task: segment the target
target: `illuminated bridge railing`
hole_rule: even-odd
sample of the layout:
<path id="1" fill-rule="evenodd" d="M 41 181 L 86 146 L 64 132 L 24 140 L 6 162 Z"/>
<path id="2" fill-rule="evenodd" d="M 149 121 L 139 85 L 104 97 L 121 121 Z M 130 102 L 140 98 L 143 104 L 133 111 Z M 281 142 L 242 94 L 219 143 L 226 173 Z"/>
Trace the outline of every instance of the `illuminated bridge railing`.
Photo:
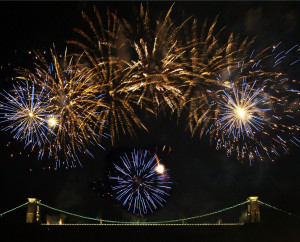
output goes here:
<path id="1" fill-rule="evenodd" d="M 135 222 L 129 222 L 125 223 L 121 223 L 123 224 L 117 223 L 108 223 L 104 224 L 94 223 L 87 224 L 89 223 L 75 223 L 77 224 L 71 223 L 53 224 L 49 224 L 43 223 L 40 225 L 45 226 L 241 226 L 245 224 L 243 223 L 198 223 L 194 223 L 186 224 L 188 223 L 183 224 L 179 223 L 159 223 Z"/>

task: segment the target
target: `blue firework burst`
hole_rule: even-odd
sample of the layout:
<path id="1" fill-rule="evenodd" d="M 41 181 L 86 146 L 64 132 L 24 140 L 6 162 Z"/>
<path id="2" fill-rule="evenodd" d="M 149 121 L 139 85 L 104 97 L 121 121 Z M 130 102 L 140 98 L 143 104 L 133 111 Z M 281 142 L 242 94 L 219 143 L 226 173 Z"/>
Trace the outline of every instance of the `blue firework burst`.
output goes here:
<path id="1" fill-rule="evenodd" d="M 215 140 L 217 149 L 225 149 L 228 155 L 237 154 L 238 159 L 249 158 L 250 162 L 255 159 L 263 160 L 267 158 L 274 160 L 280 156 L 280 153 L 288 154 L 291 145 L 295 145 L 299 147 L 299 122 L 297 118 L 299 115 L 299 82 L 289 75 L 280 72 L 293 66 L 300 61 L 291 56 L 293 51 L 297 53 L 300 49 L 297 45 L 285 51 L 275 54 L 278 45 L 277 45 L 254 56 L 254 50 L 249 57 L 226 69 L 216 78 L 222 87 L 216 91 L 215 98 L 210 105 L 212 112 L 207 112 L 207 117 L 210 117 L 213 122 L 209 127 L 207 122 L 208 129 L 205 132 L 210 134 L 212 140 Z"/>
<path id="2" fill-rule="evenodd" d="M 112 183 L 112 189 L 115 193 L 116 198 L 123 206 L 128 208 L 128 211 L 131 211 L 135 214 L 141 216 L 149 212 L 153 213 L 158 207 L 163 207 L 164 202 L 165 203 L 171 189 L 172 183 L 166 169 L 163 168 L 156 154 L 152 156 L 146 151 L 136 151 L 134 150 L 129 157 L 125 154 L 122 158 L 121 156 L 122 166 L 114 164 L 115 170 L 115 176 L 110 176 L 109 178 Z"/>
<path id="3" fill-rule="evenodd" d="M 18 85 L 13 85 L 13 89 L 11 93 L 5 91 L 0 95 L 4 97 L 4 101 L 0 101 L 0 108 L 2 111 L 0 114 L 2 119 L 1 123 L 8 125 L 1 130 L 10 131 L 15 139 L 25 142 L 25 147 L 29 145 L 41 147 L 49 139 L 47 134 L 51 133 L 54 134 L 49 126 L 49 122 L 52 112 L 49 108 L 50 99 L 49 98 L 49 93 L 45 92 L 44 87 L 40 91 L 36 91 L 34 84 L 29 85 L 27 81 Z"/>
<path id="4" fill-rule="evenodd" d="M 231 137 L 236 138 L 244 138 L 244 135 L 248 137 L 253 136 L 255 131 L 261 131 L 263 127 L 267 122 L 267 113 L 265 113 L 271 109 L 267 107 L 270 103 L 271 99 L 262 94 L 264 87 L 262 87 L 255 89 L 255 82 L 251 87 L 248 83 L 244 82 L 242 86 L 241 90 L 232 83 L 232 89 L 230 93 L 223 90 L 223 100 L 219 101 L 220 106 L 220 110 L 216 124 L 220 126 L 220 130 L 224 130 L 227 137 L 233 136 Z"/>

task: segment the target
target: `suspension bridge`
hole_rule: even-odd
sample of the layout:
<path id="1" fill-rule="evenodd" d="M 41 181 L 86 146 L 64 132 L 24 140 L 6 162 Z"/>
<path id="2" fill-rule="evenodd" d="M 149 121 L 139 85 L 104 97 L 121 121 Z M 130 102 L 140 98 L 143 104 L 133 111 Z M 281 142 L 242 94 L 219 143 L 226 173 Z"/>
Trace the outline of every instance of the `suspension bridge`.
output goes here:
<path id="1" fill-rule="evenodd" d="M 300 217 L 290 212 L 264 202 L 259 200 L 258 197 L 249 197 L 247 200 L 222 209 L 217 210 L 191 217 L 182 217 L 170 220 L 146 221 L 129 221 L 109 220 L 108 218 L 90 217 L 53 207 L 36 198 L 32 198 L 20 205 L 5 211 L 0 214 L 0 237 L 7 238 L 0 241 L 47 241 L 51 242 L 64 241 L 127 241 L 133 242 L 148 241 L 162 242 L 171 241 L 186 241 L 190 242 L 207 241 L 253 242 L 260 241 L 276 241 L 299 242 L 300 234 Z M 246 212 L 244 221 L 236 223 L 224 223 L 220 220 L 215 223 L 201 223 L 198 221 L 213 221 L 211 219 L 221 215 L 223 216 L 236 213 L 232 210 L 239 208 Z M 261 221 L 261 211 L 263 211 L 262 219 L 266 215 L 266 211 L 279 217 L 282 213 L 282 219 L 280 224 L 272 223 L 266 223 Z M 67 217 L 72 219 L 48 221 L 44 215 L 50 211 L 57 218 Z M 10 223 L 4 221 L 11 216 L 12 219 L 14 216 L 23 217 L 22 222 Z M 67 223 L 67 221 L 76 221 L 72 223 Z"/>
<path id="2" fill-rule="evenodd" d="M 221 209 L 207 213 L 191 217 L 181 218 L 169 220 L 155 221 L 124 221 L 110 220 L 102 218 L 97 218 L 85 216 L 71 212 L 62 210 L 48 205 L 43 203 L 39 200 L 35 198 L 28 198 L 28 201 L 20 205 L 8 210 L 1 213 L 0 216 L 1 218 L 10 214 L 17 210 L 27 206 L 26 223 L 37 223 L 44 226 L 59 225 L 87 225 L 116 226 L 201 226 L 210 225 L 235 226 L 239 226 L 251 223 L 260 223 L 260 205 L 277 211 L 300 220 L 300 216 L 295 215 L 290 212 L 284 210 L 271 205 L 261 201 L 256 197 L 253 196 L 248 198 L 247 200 L 237 204 Z M 247 214 L 245 214 L 244 222 L 236 223 L 223 223 L 220 221 L 217 223 L 201 223 L 193 222 L 200 219 L 213 215 L 222 213 L 244 205 L 247 205 Z M 43 222 L 41 220 L 40 211 L 40 207 L 46 208 L 46 209 L 54 211 L 61 215 L 63 214 L 67 216 L 77 217 L 77 218 L 86 220 L 88 222 L 82 223 L 63 223 L 61 219 L 53 223 L 49 221 Z"/>

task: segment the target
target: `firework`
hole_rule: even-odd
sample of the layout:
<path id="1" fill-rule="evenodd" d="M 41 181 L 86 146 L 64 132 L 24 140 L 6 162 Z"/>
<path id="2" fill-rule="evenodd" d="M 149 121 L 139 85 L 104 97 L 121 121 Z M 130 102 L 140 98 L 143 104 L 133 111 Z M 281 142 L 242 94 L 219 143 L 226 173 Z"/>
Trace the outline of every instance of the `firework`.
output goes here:
<path id="1" fill-rule="evenodd" d="M 116 139 L 119 138 L 120 131 L 133 137 L 136 137 L 134 126 L 147 130 L 141 120 L 138 116 L 135 108 L 138 98 L 137 93 L 131 91 L 126 87 L 126 83 L 129 83 L 132 77 L 132 72 L 127 68 L 125 63 L 118 57 L 120 51 L 122 51 L 122 46 L 119 37 L 119 26 L 116 15 L 111 13 L 108 9 L 107 14 L 107 26 L 105 29 L 103 22 L 97 9 L 94 6 L 94 12 L 97 18 L 96 24 L 85 14 L 83 12 L 83 16 L 92 30 L 91 36 L 78 28 L 74 30 L 83 37 L 83 41 L 69 41 L 67 42 L 81 47 L 85 51 L 85 55 L 91 75 L 92 75 L 93 85 L 103 96 L 100 103 L 106 107 L 106 111 L 100 114 L 100 119 L 109 121 L 109 136 L 110 134 L 112 144 L 114 144 Z"/>
<path id="2" fill-rule="evenodd" d="M 264 161 L 265 157 L 273 160 L 280 156 L 280 153 L 288 154 L 291 145 L 299 146 L 299 137 L 297 137 L 299 130 L 299 125 L 296 120 L 299 115 L 299 90 L 297 81 L 292 79 L 286 74 L 276 71 L 279 63 L 285 61 L 287 65 L 291 66 L 298 62 L 293 58 L 284 59 L 293 49 L 297 52 L 297 46 L 286 51 L 282 51 L 278 54 L 275 50 L 278 45 L 267 49 L 255 56 L 253 51 L 249 58 L 243 60 L 235 66 L 229 67 L 221 74 L 217 76 L 216 80 L 224 85 L 223 90 L 218 91 L 215 99 L 210 102 L 212 112 L 206 114 L 211 124 L 205 133 L 210 134 L 211 139 L 216 141 L 218 149 L 225 148 L 228 155 L 235 153 L 239 159 L 247 158 L 251 161 L 256 159 Z"/>
<path id="3" fill-rule="evenodd" d="M 267 108 L 271 101 L 264 97 L 260 97 L 260 95 L 263 91 L 263 87 L 255 89 L 255 82 L 250 88 L 247 83 L 243 83 L 241 90 L 235 88 L 233 83 L 231 92 L 234 96 L 230 96 L 225 90 L 224 93 L 224 101 L 219 102 L 220 106 L 219 117 L 216 124 L 219 125 L 221 130 L 226 130 L 225 135 L 234 137 L 239 138 L 245 134 L 249 137 L 254 135 L 253 129 L 257 131 L 261 131 L 265 122 L 267 122 L 266 113 L 271 108 Z M 258 108 L 262 105 L 266 107 L 266 108 Z M 250 91 L 255 90 L 255 93 Z"/>
<path id="4" fill-rule="evenodd" d="M 107 19 L 103 19 L 101 17 L 99 12 L 94 5 L 94 16 L 97 18 L 93 21 L 85 12 L 82 12 L 82 16 L 88 25 L 88 26 L 92 33 L 90 33 L 78 28 L 72 29 L 82 37 L 82 41 L 74 40 L 68 40 L 67 43 L 75 45 L 81 47 L 81 49 L 85 50 L 88 56 L 90 61 L 97 61 L 93 63 L 96 68 L 97 64 L 104 61 L 108 58 L 116 57 L 119 51 L 122 51 L 123 44 L 119 41 L 120 26 L 117 17 L 116 13 L 112 13 L 108 8 L 107 11 Z M 105 20 L 107 21 L 105 25 Z"/>
<path id="5" fill-rule="evenodd" d="M 156 155 L 152 156 L 146 151 L 136 151 L 134 150 L 129 158 L 126 153 L 122 158 L 121 156 L 122 166 L 114 164 L 116 175 L 109 177 L 113 185 L 112 188 L 118 201 L 129 210 L 136 214 L 141 216 L 149 212 L 153 213 L 160 205 L 161 208 L 166 201 L 166 197 L 170 195 L 168 193 L 171 189 L 171 185 L 172 183 L 167 173 L 168 170 L 163 167 Z"/>
<path id="6" fill-rule="evenodd" d="M 201 125 L 206 127 L 207 115 L 211 111 L 210 101 L 215 95 L 214 91 L 218 86 L 222 88 L 224 84 L 217 81 L 215 77 L 224 69 L 231 66 L 236 65 L 238 58 L 243 58 L 245 54 L 254 41 L 246 38 L 240 45 L 238 36 L 235 38 L 232 32 L 228 38 L 226 43 L 220 40 L 220 36 L 224 29 L 217 30 L 217 25 L 218 15 L 209 26 L 207 18 L 199 31 L 198 26 L 198 22 L 196 18 L 192 23 L 192 26 L 186 26 L 185 31 L 185 35 L 187 46 L 190 46 L 182 57 L 182 61 L 186 63 L 187 69 L 186 71 L 189 77 L 184 84 L 183 89 L 184 102 L 181 105 L 181 110 L 186 107 L 188 111 L 188 125 L 192 134 Z M 222 37 L 222 39 L 226 39 L 226 37 Z"/>
<path id="7" fill-rule="evenodd" d="M 237 153 L 238 158 L 249 157 L 250 161 L 257 157 L 262 160 L 265 154 L 272 160 L 279 155 L 281 149 L 287 154 L 291 143 L 299 146 L 298 132 L 299 82 L 286 74 L 299 63 L 299 59 L 291 57 L 292 53 L 299 52 L 299 44 L 287 50 L 277 51 L 279 45 L 275 45 L 255 55 L 255 50 L 247 57 L 254 40 L 245 39 L 240 45 L 238 38 L 230 34 L 225 44 L 221 43 L 220 33 L 224 30 L 216 31 L 217 17 L 209 27 L 206 20 L 199 32 L 197 20 L 189 18 L 177 24 L 170 18 L 174 3 L 165 14 L 151 23 L 149 9 L 141 4 L 137 16 L 137 24 L 132 24 L 108 10 L 104 20 L 94 6 L 95 21 L 84 13 L 82 15 L 88 26 L 88 30 L 73 29 L 81 36 L 81 40 L 71 40 L 67 42 L 81 48 L 81 52 L 67 56 L 67 50 L 63 56 L 57 56 L 55 48 L 51 49 L 51 58 L 36 51 L 34 69 L 18 69 L 19 79 L 25 82 L 21 85 L 15 85 L 12 93 L 6 92 L 2 95 L 6 102 L 0 102 L 6 131 L 13 133 L 16 139 L 24 141 L 26 146 L 39 147 L 39 160 L 47 153 L 49 158 L 54 156 L 57 164 L 64 163 L 68 166 L 69 162 L 79 161 L 77 153 L 91 154 L 87 147 L 92 143 L 101 146 L 101 137 L 110 137 L 113 145 L 122 133 L 136 138 L 136 127 L 147 130 L 139 115 L 145 110 L 155 114 L 168 107 L 179 115 L 187 107 L 188 117 L 188 125 L 193 135 L 200 127 L 200 138 L 205 133 L 210 135 L 210 139 L 216 141 L 218 149 L 225 148 L 228 154 Z M 164 166 L 157 165 L 156 173 L 165 173 Z M 145 212 L 140 204 L 137 210 Z M 105 133 L 107 122 L 109 133 Z M 154 206 L 149 202 L 148 207 Z"/>
<path id="8" fill-rule="evenodd" d="M 184 46 L 180 40 L 180 35 L 182 28 L 190 18 L 187 19 L 177 26 L 170 18 L 174 3 L 170 8 L 165 16 L 160 18 L 155 21 L 155 27 L 151 28 L 149 8 L 144 9 L 141 3 L 139 14 L 137 14 L 138 19 L 136 25 L 131 25 L 123 18 L 121 22 L 122 32 L 125 40 L 125 47 L 131 59 L 126 59 L 126 63 L 130 69 L 134 74 L 130 82 L 127 83 L 126 89 L 139 93 L 140 97 L 138 103 L 142 105 L 143 101 L 150 101 L 153 111 L 156 112 L 160 108 L 170 107 L 173 112 L 179 108 L 180 99 L 183 99 L 180 87 L 183 83 L 188 78 L 186 70 L 186 63 L 181 61 L 181 57 L 189 46 Z"/>
<path id="9" fill-rule="evenodd" d="M 66 161 L 62 162 L 68 166 L 69 164 L 68 160 L 80 162 L 77 155 L 78 152 L 92 155 L 86 147 L 91 143 L 96 144 L 102 147 L 100 143 L 101 136 L 105 136 L 105 132 L 99 135 L 98 129 L 103 130 L 103 121 L 98 117 L 105 110 L 101 102 L 103 95 L 99 95 L 99 91 L 91 83 L 91 78 L 90 74 L 86 72 L 85 68 L 79 65 L 80 57 L 76 63 L 72 58 L 67 59 L 67 49 L 61 59 L 57 54 L 54 47 L 51 51 L 51 60 L 48 61 L 45 56 L 37 52 L 36 53 L 35 69 L 32 71 L 28 69 L 18 69 L 18 72 L 22 75 L 17 78 L 31 81 L 49 93 L 48 107 L 53 114 L 49 119 L 48 122 L 51 127 L 52 133 L 47 137 L 49 141 L 39 152 L 39 158 L 43 157 L 45 153 L 49 153 L 48 157 L 53 156 L 60 166 L 60 157 L 59 153 L 64 154 Z"/>
<path id="10" fill-rule="evenodd" d="M 1 118 L 4 119 L 1 123 L 5 123 L 6 127 L 1 130 L 6 131 L 10 131 L 15 139 L 25 142 L 25 147 L 29 145 L 41 147 L 48 139 L 48 134 L 53 132 L 48 126 L 50 125 L 49 118 L 52 114 L 52 110 L 48 107 L 50 107 L 49 91 L 48 93 L 43 89 L 37 92 L 34 85 L 27 82 L 17 85 L 13 85 L 14 89 L 11 93 L 5 92 L 1 94 L 5 100 L 0 102 L 1 106 L 0 107 L 3 112 Z"/>

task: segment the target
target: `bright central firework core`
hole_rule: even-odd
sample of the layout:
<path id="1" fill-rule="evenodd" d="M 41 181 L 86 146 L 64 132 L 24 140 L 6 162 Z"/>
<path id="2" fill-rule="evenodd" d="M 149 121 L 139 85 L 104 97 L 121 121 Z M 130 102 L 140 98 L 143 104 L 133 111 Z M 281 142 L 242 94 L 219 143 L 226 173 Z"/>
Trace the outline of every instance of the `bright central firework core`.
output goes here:
<path id="1" fill-rule="evenodd" d="M 230 92 L 223 91 L 223 99 L 219 103 L 221 107 L 217 122 L 220 126 L 220 129 L 223 130 L 228 137 L 232 135 L 233 137 L 238 138 L 247 136 L 248 137 L 253 137 L 254 133 L 253 130 L 260 131 L 263 127 L 263 125 L 266 121 L 265 114 L 266 116 L 266 111 L 270 110 L 266 105 L 271 101 L 266 97 L 261 97 L 261 93 L 264 87 L 255 88 L 255 82 L 250 86 L 245 82 L 241 84 L 241 88 L 237 87 L 234 84 Z"/>
<path id="2" fill-rule="evenodd" d="M 157 173 L 163 174 L 165 169 L 163 165 L 159 164 L 158 164 L 155 170 L 156 170 Z"/>
<path id="3" fill-rule="evenodd" d="M 240 107 L 237 107 L 236 112 L 236 113 L 240 119 L 242 119 L 246 118 L 246 110 Z"/>
<path id="4" fill-rule="evenodd" d="M 29 117 L 33 117 L 34 116 L 32 112 L 30 112 L 29 115 Z"/>
<path id="5" fill-rule="evenodd" d="M 49 119 L 48 122 L 48 123 L 50 127 L 54 127 L 57 123 L 56 119 L 53 117 Z"/>

